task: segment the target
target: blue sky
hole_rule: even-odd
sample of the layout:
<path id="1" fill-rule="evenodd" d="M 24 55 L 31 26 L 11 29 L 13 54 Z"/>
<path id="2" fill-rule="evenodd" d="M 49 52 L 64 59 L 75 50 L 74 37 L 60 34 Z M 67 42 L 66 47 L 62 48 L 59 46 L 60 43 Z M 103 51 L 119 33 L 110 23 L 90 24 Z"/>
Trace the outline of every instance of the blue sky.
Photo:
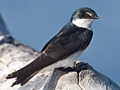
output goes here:
<path id="1" fill-rule="evenodd" d="M 96 70 L 107 76 L 117 83 L 120 87 L 120 4 L 119 6 L 120 2 L 119 0 L 103 0 L 105 1 L 99 0 L 68 0 L 65 1 L 61 0 L 18 0 L 0 0 L 0 12 L 2 15 L 12 36 L 17 39 L 17 40 L 30 46 L 34 48 L 39 51 L 41 50 L 41 49 L 49 39 L 53 37 L 64 25 L 68 23 L 71 17 L 71 16 L 76 9 L 83 7 L 87 7 L 91 8 L 96 11 L 96 12 L 100 18 L 100 19 L 94 21 L 92 25 L 92 28 L 94 33 L 93 38 L 89 46 L 86 50 L 77 60 L 84 61 L 82 62 L 87 62 L 93 66 Z"/>

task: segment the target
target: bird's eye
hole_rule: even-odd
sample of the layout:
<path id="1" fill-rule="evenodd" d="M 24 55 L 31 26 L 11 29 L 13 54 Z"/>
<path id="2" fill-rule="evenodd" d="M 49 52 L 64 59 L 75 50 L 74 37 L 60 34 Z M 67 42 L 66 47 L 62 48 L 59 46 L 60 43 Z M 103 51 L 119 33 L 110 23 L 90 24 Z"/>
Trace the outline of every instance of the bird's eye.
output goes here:
<path id="1" fill-rule="evenodd" d="M 81 17 L 83 17 L 85 13 L 83 12 L 85 11 L 81 11 L 80 16 Z"/>
<path id="2" fill-rule="evenodd" d="M 83 12 L 82 14 L 81 12 L 80 16 L 84 16 Z"/>

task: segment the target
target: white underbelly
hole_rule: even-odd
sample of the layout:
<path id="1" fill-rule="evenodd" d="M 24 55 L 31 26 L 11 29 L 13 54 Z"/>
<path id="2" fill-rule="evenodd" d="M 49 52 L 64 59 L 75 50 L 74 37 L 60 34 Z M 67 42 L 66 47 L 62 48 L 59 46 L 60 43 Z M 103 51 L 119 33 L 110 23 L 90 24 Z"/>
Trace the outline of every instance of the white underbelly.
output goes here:
<path id="1" fill-rule="evenodd" d="M 73 67 L 73 65 L 76 59 L 82 54 L 84 50 L 83 51 L 79 51 L 73 54 L 67 58 L 59 61 L 55 63 L 44 68 L 39 72 L 42 72 L 54 70 L 54 68 L 65 67 L 65 68 L 68 67 Z"/>

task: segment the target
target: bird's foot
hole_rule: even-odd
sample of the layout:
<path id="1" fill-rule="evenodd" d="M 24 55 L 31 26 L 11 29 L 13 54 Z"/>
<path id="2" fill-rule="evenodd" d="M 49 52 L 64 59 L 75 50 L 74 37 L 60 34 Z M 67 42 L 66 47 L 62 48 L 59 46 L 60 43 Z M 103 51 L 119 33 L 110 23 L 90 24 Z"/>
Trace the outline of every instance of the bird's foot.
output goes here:
<path id="1" fill-rule="evenodd" d="M 89 68 L 91 66 L 87 63 L 84 63 L 82 62 L 77 64 L 72 68 L 75 68 L 73 69 L 79 73 L 81 70 L 85 70 Z"/>
<path id="2" fill-rule="evenodd" d="M 63 68 L 65 67 L 59 67 L 61 68 L 56 68 L 57 70 L 70 72 L 75 71 L 75 69 L 71 67 Z"/>

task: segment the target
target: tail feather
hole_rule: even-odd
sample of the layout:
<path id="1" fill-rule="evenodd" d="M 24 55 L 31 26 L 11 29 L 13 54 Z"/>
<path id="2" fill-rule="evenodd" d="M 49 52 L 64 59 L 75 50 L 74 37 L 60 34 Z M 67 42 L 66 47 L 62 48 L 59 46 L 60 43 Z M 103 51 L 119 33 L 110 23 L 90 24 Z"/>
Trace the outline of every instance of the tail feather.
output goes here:
<path id="1" fill-rule="evenodd" d="M 39 70 L 37 71 L 25 79 L 21 84 L 22 85 L 26 84 L 29 80 L 39 72 Z"/>
<path id="2" fill-rule="evenodd" d="M 16 78 L 16 81 L 10 86 L 13 86 L 19 84 L 23 85 L 27 83 L 32 77 L 40 71 L 43 67 L 39 66 L 40 67 L 37 66 L 38 64 L 41 60 L 39 57 L 37 58 L 32 62 L 26 66 L 17 71 L 14 72 L 10 74 L 5 78 L 7 79 Z"/>
<path id="3" fill-rule="evenodd" d="M 36 68 L 32 68 L 32 65 L 34 67 L 34 65 L 36 65 L 36 62 L 34 60 L 35 64 L 34 63 L 31 63 L 17 71 L 16 71 L 10 74 L 8 74 L 8 76 L 6 77 L 6 79 L 16 78 L 16 77 L 18 78 L 24 76 L 25 74 L 27 76 L 31 75 L 31 74 L 33 74 L 34 72 L 38 70 Z M 33 64 L 34 64 L 34 65 Z"/>
<path id="4" fill-rule="evenodd" d="M 42 54 L 32 62 L 27 65 L 19 70 L 15 72 L 13 72 L 13 73 L 8 75 L 6 78 L 7 79 L 16 78 L 16 81 L 11 85 L 13 86 L 17 84 L 19 84 L 23 85 L 27 83 L 32 77 L 45 67 L 49 65 L 54 63 L 51 56 L 46 56 L 46 54 Z"/>
<path id="5" fill-rule="evenodd" d="M 20 73 L 21 71 L 20 72 L 21 68 L 20 70 L 14 72 L 10 74 L 7 74 L 9 75 L 5 78 L 8 79 L 15 78 L 21 75 Z"/>
<path id="6" fill-rule="evenodd" d="M 34 76 L 40 71 L 37 71 L 32 74 L 27 74 L 22 76 L 18 76 L 16 79 L 16 80 L 11 86 L 11 87 L 18 84 L 24 85 L 25 84 Z"/>

